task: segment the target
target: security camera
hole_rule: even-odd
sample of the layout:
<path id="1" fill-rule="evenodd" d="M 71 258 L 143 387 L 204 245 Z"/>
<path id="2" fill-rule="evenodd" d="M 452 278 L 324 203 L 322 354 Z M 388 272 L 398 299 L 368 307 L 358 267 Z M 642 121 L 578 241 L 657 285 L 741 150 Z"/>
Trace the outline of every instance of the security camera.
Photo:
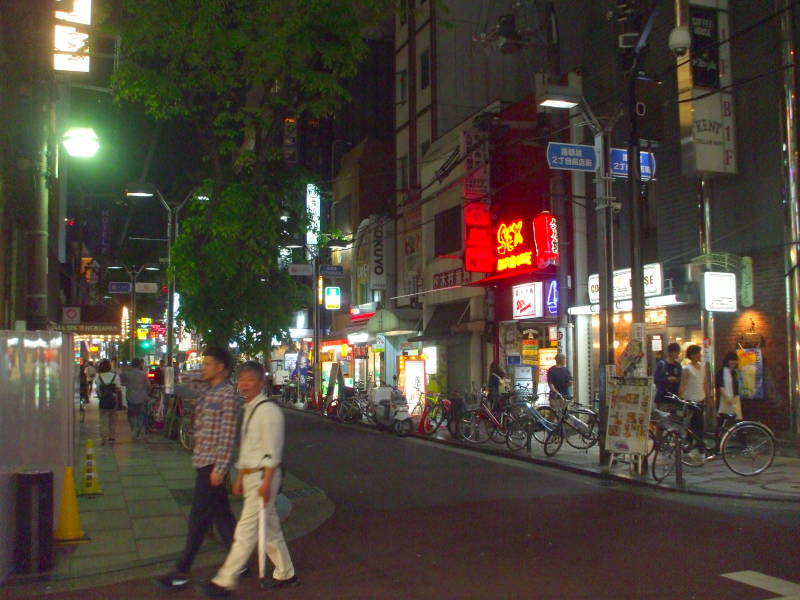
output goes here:
<path id="1" fill-rule="evenodd" d="M 684 56 L 689 52 L 691 45 L 691 36 L 687 26 L 680 26 L 674 28 L 670 33 L 668 41 L 669 47 L 673 54 L 678 57 Z"/>

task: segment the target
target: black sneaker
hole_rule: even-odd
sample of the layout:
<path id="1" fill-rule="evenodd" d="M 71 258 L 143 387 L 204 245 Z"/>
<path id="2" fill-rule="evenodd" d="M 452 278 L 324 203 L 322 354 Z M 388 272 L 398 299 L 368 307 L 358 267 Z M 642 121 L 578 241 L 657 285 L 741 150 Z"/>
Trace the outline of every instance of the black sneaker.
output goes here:
<path id="1" fill-rule="evenodd" d="M 291 578 L 282 580 L 276 579 L 274 577 L 268 578 L 270 579 L 265 578 L 261 580 L 261 588 L 268 589 L 277 590 L 290 587 L 295 587 L 299 585 L 299 582 L 296 576 L 292 576 Z"/>
<path id="2" fill-rule="evenodd" d="M 191 581 L 187 574 L 176 572 L 178 571 L 172 571 L 162 576 L 154 578 L 154 582 L 161 587 L 165 589 L 176 590 L 181 590 L 187 587 Z"/>
<path id="3" fill-rule="evenodd" d="M 207 596 L 216 598 L 225 597 L 229 597 L 232 593 L 232 591 L 216 584 L 212 581 L 204 582 L 200 587 L 201 591 Z"/>

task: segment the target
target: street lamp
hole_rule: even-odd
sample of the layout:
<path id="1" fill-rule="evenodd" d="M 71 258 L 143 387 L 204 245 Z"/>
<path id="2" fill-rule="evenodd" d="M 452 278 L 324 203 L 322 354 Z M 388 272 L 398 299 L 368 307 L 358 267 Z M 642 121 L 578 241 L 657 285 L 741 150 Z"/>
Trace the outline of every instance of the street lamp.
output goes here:
<path id="1" fill-rule="evenodd" d="M 313 345 L 314 349 L 312 365 L 312 371 L 316 398 L 321 393 L 320 332 L 320 306 L 322 302 L 321 296 L 322 292 L 321 279 L 319 272 L 319 254 L 321 249 L 319 245 L 310 246 L 301 242 L 292 242 L 284 247 L 291 249 L 297 249 L 304 248 L 308 253 L 312 263 L 313 323 Z M 326 247 L 333 249 L 346 249 L 348 245 L 347 241 L 336 239 L 330 239 Z"/>
<path id="2" fill-rule="evenodd" d="M 68 154 L 73 157 L 89 158 L 94 157 L 99 148 L 99 138 L 92 128 L 78 127 L 73 127 L 66 131 L 62 139 L 62 142 Z"/>
<path id="3" fill-rule="evenodd" d="M 608 168 L 609 132 L 607 128 L 602 127 L 590 106 L 580 92 L 568 86 L 546 85 L 538 100 L 540 106 L 561 109 L 577 109 L 594 135 L 594 144 L 597 162 L 597 172 L 595 178 L 595 200 L 597 231 L 597 254 L 600 300 L 599 304 L 600 334 L 600 364 L 601 436 L 604 435 L 608 403 L 606 393 L 607 367 L 615 365 L 614 345 L 613 304 L 613 214 L 614 206 L 611 191 L 611 179 Z M 607 462 L 607 455 L 601 447 L 601 463 Z"/>
<path id="4" fill-rule="evenodd" d="M 145 263 L 137 267 L 133 265 L 114 265 L 107 267 L 110 270 L 123 270 L 128 274 L 131 285 L 130 292 L 131 313 L 130 322 L 130 340 L 129 344 L 131 365 L 135 355 L 136 323 L 137 323 L 136 314 L 136 285 L 138 278 L 142 271 L 160 271 L 160 267 L 149 263 Z"/>
<path id="5" fill-rule="evenodd" d="M 178 213 L 195 194 L 194 189 L 178 205 L 170 205 L 155 186 L 145 183 L 138 182 L 129 185 L 126 191 L 126 197 L 139 198 L 146 198 L 157 196 L 162 205 L 167 212 L 167 259 L 168 271 L 167 280 L 168 296 L 167 319 L 167 366 L 171 368 L 173 364 L 174 326 L 174 299 L 175 283 L 171 268 L 171 254 L 173 238 L 177 231 Z"/>

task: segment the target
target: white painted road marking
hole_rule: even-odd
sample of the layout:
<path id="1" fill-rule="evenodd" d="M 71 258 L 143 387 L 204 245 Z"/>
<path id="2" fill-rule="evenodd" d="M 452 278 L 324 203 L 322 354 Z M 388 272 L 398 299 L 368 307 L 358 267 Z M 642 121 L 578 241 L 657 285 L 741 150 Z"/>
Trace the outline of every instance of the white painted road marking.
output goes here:
<path id="1" fill-rule="evenodd" d="M 748 585 L 774 593 L 781 595 L 775 598 L 768 600 L 800 600 L 800 585 L 786 580 L 774 577 L 755 571 L 740 571 L 720 575 L 724 577 Z"/>

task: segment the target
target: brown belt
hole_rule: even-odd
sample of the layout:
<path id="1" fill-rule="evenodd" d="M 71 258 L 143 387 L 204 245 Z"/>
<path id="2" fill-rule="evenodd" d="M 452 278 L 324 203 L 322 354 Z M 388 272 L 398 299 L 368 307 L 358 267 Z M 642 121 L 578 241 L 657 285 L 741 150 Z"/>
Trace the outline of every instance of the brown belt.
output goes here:
<path id="1" fill-rule="evenodd" d="M 250 474 L 261 472 L 265 470 L 264 466 L 259 468 L 249 468 L 241 469 L 240 472 L 245 475 Z"/>

